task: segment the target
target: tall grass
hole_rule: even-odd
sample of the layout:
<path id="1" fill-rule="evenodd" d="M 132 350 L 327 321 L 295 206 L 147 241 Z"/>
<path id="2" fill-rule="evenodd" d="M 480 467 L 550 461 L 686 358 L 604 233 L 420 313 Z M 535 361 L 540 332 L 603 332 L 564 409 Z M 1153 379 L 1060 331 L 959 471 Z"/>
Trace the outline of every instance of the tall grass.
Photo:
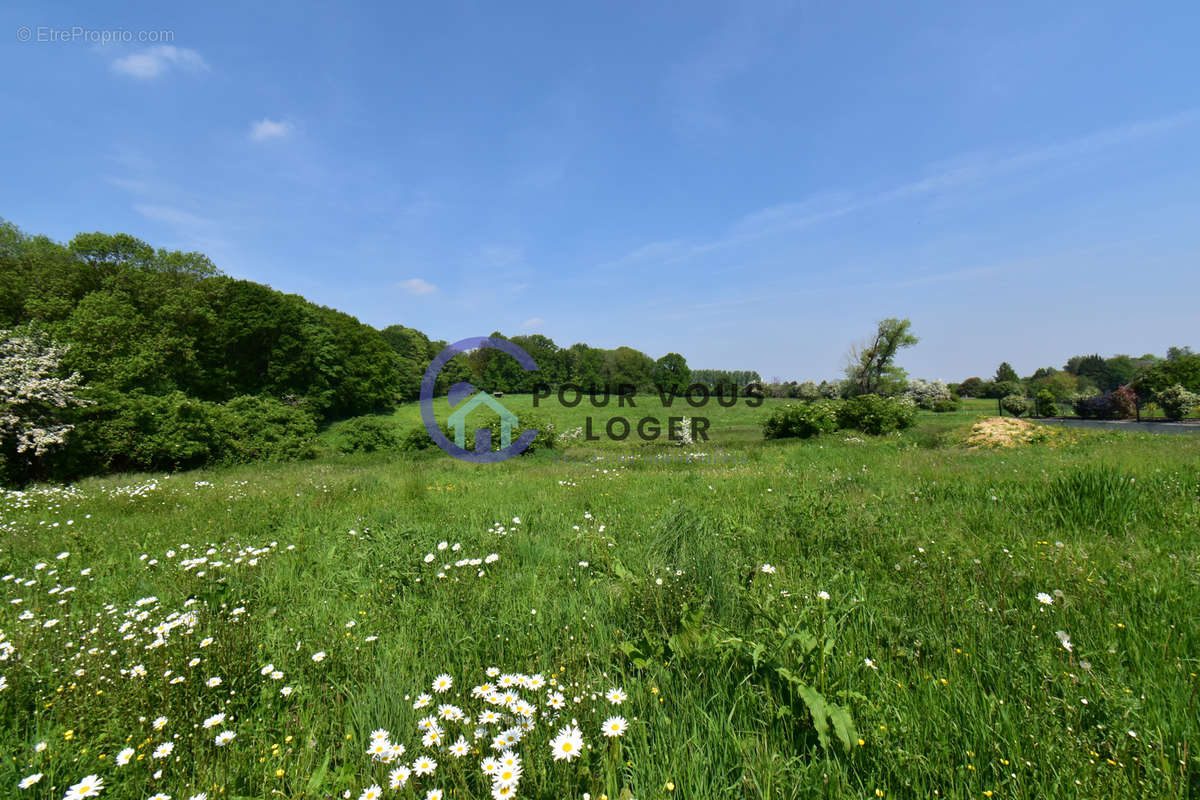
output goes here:
<path id="1" fill-rule="evenodd" d="M 1197 794 L 1200 680 L 1200 439 L 1105 433 L 1007 451 L 967 451 L 947 432 L 932 443 L 920 432 L 878 439 L 842 436 L 765 444 L 750 436 L 757 411 L 739 408 L 714 425 L 714 445 L 747 455 L 732 466 L 556 464 L 551 453 L 474 466 L 431 454 L 328 455 L 317 462 L 84 481 L 74 493 L 37 492 L 0 499 L 0 577 L 0 628 L 17 653 L 0 664 L 0 796 L 57 800 L 84 774 L 102 775 L 108 797 L 142 800 L 157 791 L 180 797 L 353 797 L 387 774 L 365 754 L 372 730 L 382 726 L 412 745 L 413 699 L 442 671 L 466 689 L 486 667 L 563 677 L 584 727 L 609 708 L 592 693 L 622 685 L 630 698 L 616 710 L 631 721 L 613 764 L 608 743 L 587 727 L 589 773 L 551 761 L 542 743 L 529 752 L 520 797 L 580 799 L 585 791 L 640 798 L 1111 797 L 1185 798 Z M 138 599 L 150 596 L 155 620 L 185 607 L 199 611 L 195 631 L 156 649 L 109 632 Z M 855 732 L 847 752 L 832 722 L 825 736 L 801 684 L 846 712 Z M 180 569 L 180 559 L 214 547 L 230 565 L 240 548 L 268 548 L 253 565 Z M 219 749 L 199 723 L 220 707 L 237 739 Z M 450 782 L 456 762 L 443 753 L 448 799 L 479 796 L 477 785 Z M 971 417 L 927 415 L 921 425 L 952 431 Z M 143 758 L 118 769 L 112 759 L 127 745 Z M 142 662 L 154 680 L 134 681 L 120 671 Z M 455 560 L 493 554 L 497 561 L 458 569 Z M 150 756 L 165 739 L 177 743 L 170 759 Z M 428 782 L 385 797 L 423 797 Z M 16 782 L 37 771 L 42 780 L 23 792 Z M 280 682 L 259 673 L 268 663 L 284 674 Z M 187 682 L 170 685 L 167 668 Z"/>

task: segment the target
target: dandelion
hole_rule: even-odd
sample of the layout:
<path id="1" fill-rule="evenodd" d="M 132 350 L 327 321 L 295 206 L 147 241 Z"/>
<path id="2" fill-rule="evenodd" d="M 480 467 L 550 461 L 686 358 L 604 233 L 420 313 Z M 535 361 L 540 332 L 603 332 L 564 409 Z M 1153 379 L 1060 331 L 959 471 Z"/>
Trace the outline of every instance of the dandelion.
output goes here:
<path id="1" fill-rule="evenodd" d="M 620 737 L 625 733 L 628 728 L 628 723 L 625 718 L 618 716 L 612 716 L 605 720 L 602 725 L 602 731 L 604 736 L 610 738 Z"/>
<path id="2" fill-rule="evenodd" d="M 43 776 L 43 773 L 34 773 L 22 779 L 18 784 L 20 789 L 27 789 L 39 782 Z"/>

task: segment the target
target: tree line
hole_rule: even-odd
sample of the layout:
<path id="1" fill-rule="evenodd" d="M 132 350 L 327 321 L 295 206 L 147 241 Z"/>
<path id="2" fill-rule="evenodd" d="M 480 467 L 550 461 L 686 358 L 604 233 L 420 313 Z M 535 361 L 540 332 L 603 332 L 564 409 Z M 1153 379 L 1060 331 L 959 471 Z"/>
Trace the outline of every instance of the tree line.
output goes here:
<path id="1" fill-rule="evenodd" d="M 379 330 L 350 315 L 253 282 L 224 275 L 204 254 L 158 249 L 128 234 L 81 233 L 66 243 L 27 233 L 0 219 L 0 327 L 11 379 L 0 399 L 1 476 L 11 482 L 36 477 L 66 478 L 106 471 L 189 467 L 216 461 L 308 454 L 317 425 L 335 419 L 385 411 L 417 398 L 426 368 L 447 343 L 397 323 Z M 627 385 L 681 390 L 694 381 L 743 386 L 759 377 L 754 372 L 691 370 L 682 354 L 670 353 L 657 360 L 632 347 L 598 348 L 581 343 L 562 348 L 543 334 L 510 337 L 537 361 L 539 372 L 525 372 L 510 356 L 488 349 L 457 355 L 439 374 L 436 389 L 441 394 L 455 382 L 468 381 L 488 391 L 527 392 L 540 383 L 572 383 L 590 391 Z M 67 425 L 72 433 L 56 446 L 20 450 L 21 413 L 46 418 L 46 424 Z M 74 375 L 80 403 L 33 402 L 29 387 Z M 25 431 L 43 429 L 26 420 Z"/>

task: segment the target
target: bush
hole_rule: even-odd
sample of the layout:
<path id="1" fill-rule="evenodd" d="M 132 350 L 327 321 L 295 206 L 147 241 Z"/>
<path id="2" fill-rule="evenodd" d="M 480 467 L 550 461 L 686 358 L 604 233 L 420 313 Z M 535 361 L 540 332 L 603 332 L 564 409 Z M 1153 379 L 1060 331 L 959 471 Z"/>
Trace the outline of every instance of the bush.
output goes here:
<path id="1" fill-rule="evenodd" d="M 525 414 L 518 418 L 518 423 L 511 431 L 511 442 L 515 442 L 527 430 L 537 430 L 537 435 L 521 455 L 530 454 L 542 449 L 553 449 L 557 443 L 557 434 L 554 425 L 537 416 Z M 463 443 L 467 450 L 474 451 L 474 441 L 475 431 L 488 428 L 491 432 L 491 451 L 498 451 L 502 449 L 502 428 L 499 416 L 493 413 L 473 415 Z M 453 443 L 454 439 L 453 432 L 447 430 L 446 435 Z"/>
<path id="2" fill-rule="evenodd" d="M 1136 397 L 1133 392 L 1126 387 L 1121 387 L 1116 390 L 1089 397 L 1077 398 L 1073 404 L 1076 414 L 1080 417 L 1086 419 L 1127 419 L 1136 415 Z"/>
<path id="3" fill-rule="evenodd" d="M 768 439 L 789 438 L 809 438 L 824 433 L 830 433 L 836 430 L 838 426 L 837 401 L 821 400 L 816 402 L 800 404 L 789 404 L 775 409 L 763 424 L 763 436 Z"/>
<path id="4" fill-rule="evenodd" d="M 1128 419 L 1133 418 L 1137 416 L 1138 400 L 1136 393 L 1127 386 L 1121 386 L 1112 391 L 1113 402 L 1119 418 Z"/>
<path id="5" fill-rule="evenodd" d="M 839 410 L 838 421 L 842 428 L 853 428 L 871 435 L 878 435 L 900 430 L 909 427 L 915 418 L 916 405 L 906 398 L 886 398 L 869 394 L 859 396 L 846 401 Z"/>
<path id="6" fill-rule="evenodd" d="M 1041 416 L 1055 416 L 1057 412 L 1056 396 L 1049 389 L 1042 389 L 1036 396 L 1037 401 L 1036 406 L 1037 413 Z"/>
<path id="7" fill-rule="evenodd" d="M 436 446 L 423 424 L 416 426 L 399 438 L 399 449 L 408 452 L 414 452 L 427 450 Z M 447 431 L 444 431 L 448 438 L 452 438 L 452 434 Z"/>
<path id="8" fill-rule="evenodd" d="M 958 411 L 962 404 L 957 400 L 952 397 L 950 398 L 940 399 L 934 402 L 932 409 L 935 413 L 942 413 Z"/>
<path id="9" fill-rule="evenodd" d="M 1200 395 L 1188 391 L 1181 384 L 1176 384 L 1155 394 L 1155 402 L 1160 406 L 1167 417 L 1174 420 L 1184 419 L 1192 411 L 1200 406 Z"/>
<path id="10" fill-rule="evenodd" d="M 951 399 L 951 391 L 945 382 L 940 380 L 928 381 L 921 379 L 913 379 L 903 395 L 912 400 L 918 407 L 932 411 L 937 403 Z"/>
<path id="11" fill-rule="evenodd" d="M 999 401 L 1003 410 L 1007 411 L 1015 417 L 1019 417 L 1029 412 L 1031 407 L 1031 402 L 1025 396 L 1017 394 L 1009 394 Z"/>
<path id="12" fill-rule="evenodd" d="M 536 430 L 537 434 L 523 454 L 529 454 L 544 449 L 552 449 L 556 447 L 558 439 L 554 424 L 536 416 L 521 416 L 518 429 L 513 431 L 513 440 L 516 441 L 520 434 L 527 430 Z M 498 435 L 494 437 L 494 441 L 498 441 Z"/>
<path id="13" fill-rule="evenodd" d="M 398 449 L 400 440 L 393 426 L 383 418 L 376 416 L 361 416 L 352 419 L 342 425 L 340 431 L 342 442 L 339 449 L 345 453 L 370 452 Z"/>
<path id="14" fill-rule="evenodd" d="M 230 434 L 223 460 L 241 462 L 261 460 L 278 461 L 303 459 L 315 456 L 316 419 L 303 404 L 290 405 L 270 397 L 242 396 L 229 401 L 224 407 L 227 429 Z"/>
<path id="15" fill-rule="evenodd" d="M 136 391 L 126 394 L 107 391 L 93 392 L 96 404 L 82 410 L 74 433 L 55 471 L 61 477 L 116 471 L 169 470 L 195 468 L 221 459 L 228 451 L 232 437 L 226 414 L 219 404 L 193 399 L 179 391 L 163 395 L 149 395 Z"/>

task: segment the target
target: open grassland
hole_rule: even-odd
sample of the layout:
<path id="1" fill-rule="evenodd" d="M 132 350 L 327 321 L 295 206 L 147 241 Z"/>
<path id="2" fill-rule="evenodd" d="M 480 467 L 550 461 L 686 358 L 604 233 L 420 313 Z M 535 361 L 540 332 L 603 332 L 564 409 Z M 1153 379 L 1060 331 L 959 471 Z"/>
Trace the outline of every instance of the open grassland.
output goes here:
<path id="1" fill-rule="evenodd" d="M 496 784 L 479 765 L 508 747 L 523 759 L 514 797 L 775 798 L 807 797 L 1182 798 L 1200 795 L 1200 630 L 1200 438 L 1069 431 L 1017 449 L 968 449 L 958 444 L 984 403 L 957 414 L 924 415 L 903 435 L 877 438 L 841 433 L 808 441 L 762 442 L 758 425 L 776 400 L 761 408 L 691 409 L 713 419 L 712 438 L 691 451 L 736 454 L 731 464 L 563 464 L 546 451 L 495 465 L 467 465 L 436 453 L 337 456 L 337 426 L 326 434 L 329 451 L 315 462 L 89 480 L 74 487 L 5 494 L 0 507 L 0 676 L 0 797 L 60 798 L 85 775 L 100 778 L 103 797 L 341 797 L 381 783 L 384 797 L 491 797 Z M 535 412 L 562 431 L 630 409 L 587 409 L 545 404 Z M 600 442 L 575 449 L 589 455 L 677 452 L 668 446 Z M 507 677 L 514 697 L 472 697 L 472 687 Z M 391 418 L 400 429 L 416 426 L 420 412 L 410 405 Z M 618 737 L 601 735 L 614 716 L 629 724 Z M 431 714 L 442 733 L 431 740 L 418 723 Z M 520 417 L 529 397 L 504 399 Z M 433 684 L 442 673 L 454 682 L 442 693 Z M 646 413 L 667 416 L 655 399 Z"/>

